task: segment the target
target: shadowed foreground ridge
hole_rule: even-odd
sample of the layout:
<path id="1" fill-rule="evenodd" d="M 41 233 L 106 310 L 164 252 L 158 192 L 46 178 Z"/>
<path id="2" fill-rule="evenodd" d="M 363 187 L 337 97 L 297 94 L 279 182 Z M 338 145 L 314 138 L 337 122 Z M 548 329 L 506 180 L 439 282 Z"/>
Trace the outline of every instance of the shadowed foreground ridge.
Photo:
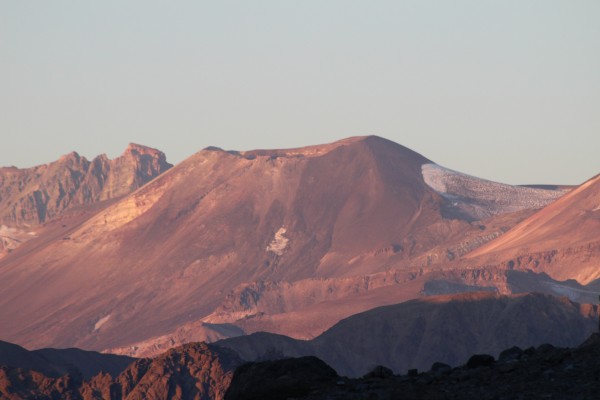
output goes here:
<path id="1" fill-rule="evenodd" d="M 85 381 L 76 376 L 67 375 L 57 378 L 51 378 L 37 372 L 14 367 L 0 366 L 0 399 L 109 399 L 113 400 L 128 399 L 213 399 L 218 400 L 223 398 L 225 391 L 229 386 L 234 369 L 242 362 L 233 351 L 215 348 L 204 343 L 194 343 L 173 349 L 154 359 L 141 359 L 133 363 L 115 378 L 102 372 Z"/>
<path id="2" fill-rule="evenodd" d="M 129 357 L 81 350 L 76 348 L 64 349 L 55 349 L 49 348 L 30 351 L 17 345 L 0 340 L 0 366 L 7 366 L 40 372 L 48 377 L 55 378 L 65 375 L 77 376 L 88 379 L 102 371 L 116 377 L 137 359 Z"/>
<path id="3" fill-rule="evenodd" d="M 595 306 L 575 303 L 563 298 L 537 293 L 504 296 L 481 292 L 430 297 L 373 309 L 342 320 L 320 336 L 310 341 L 296 340 L 283 336 L 266 333 L 259 333 L 220 341 L 215 344 L 237 351 L 243 359 L 251 361 L 277 358 L 313 355 L 323 360 L 340 374 L 350 377 L 360 377 L 377 365 L 383 365 L 398 373 L 405 373 L 409 368 L 427 369 L 437 360 L 452 366 L 457 366 L 467 361 L 471 354 L 485 352 L 496 356 L 504 349 L 515 345 L 524 348 L 549 343 L 563 347 L 576 346 L 587 338 L 597 327 L 597 312 Z"/>
<path id="4" fill-rule="evenodd" d="M 353 379 L 338 376 L 334 370 L 316 357 L 289 358 L 280 360 L 245 363 L 232 351 L 203 343 L 190 344 L 170 350 L 156 359 L 143 359 L 136 361 L 115 378 L 102 372 L 88 380 L 68 375 L 57 378 L 50 378 L 38 372 L 12 367 L 0 366 L 0 399 L 22 399 L 172 399 L 283 400 L 288 398 L 313 400 L 322 399 L 477 399 L 595 399 L 600 388 L 600 334 L 594 333 L 577 348 L 558 348 L 548 344 L 522 349 L 514 346 L 501 352 L 497 358 L 483 354 L 474 354 L 464 365 L 454 368 L 439 362 L 434 363 L 427 372 L 411 371 L 406 375 L 394 375 L 387 367 L 378 366 L 361 378 Z"/>
<path id="5" fill-rule="evenodd" d="M 444 364 L 435 363 L 429 372 L 420 373 L 414 369 L 409 375 L 395 376 L 384 367 L 375 368 L 372 372 L 359 379 L 350 379 L 334 376 L 297 382 L 293 372 L 304 369 L 301 376 L 306 377 L 307 359 L 291 359 L 247 365 L 236 370 L 225 400 L 268 399 L 272 400 L 287 399 L 286 393 L 296 393 L 295 399 L 406 399 L 410 400 L 425 399 L 431 400 L 440 399 L 546 399 L 550 398 L 571 399 L 596 399 L 600 390 L 600 334 L 595 333 L 578 348 L 557 348 L 548 344 L 523 350 L 515 347 L 503 351 L 497 361 L 491 356 L 473 355 L 467 364 L 453 369 Z M 241 391 L 252 383 L 260 382 L 260 388 L 249 392 Z M 273 375 L 269 373 L 274 370 L 278 373 Z M 290 374 L 286 375 L 286 367 Z"/>

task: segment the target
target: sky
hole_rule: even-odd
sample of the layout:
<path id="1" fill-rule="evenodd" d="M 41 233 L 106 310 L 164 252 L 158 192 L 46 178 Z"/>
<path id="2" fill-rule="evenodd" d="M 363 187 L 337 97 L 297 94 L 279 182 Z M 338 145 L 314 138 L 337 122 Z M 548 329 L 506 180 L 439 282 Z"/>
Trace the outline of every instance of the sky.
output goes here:
<path id="1" fill-rule="evenodd" d="M 208 145 L 237 150 L 295 147 L 329 142 L 355 135 L 378 135 L 404 145 L 445 167 L 499 182 L 518 184 L 544 183 L 579 184 L 600 171 L 600 0 L 409 1 L 299 0 L 248 1 L 58 0 L 0 0 L 0 165 L 26 167 L 49 162 L 74 150 L 90 159 L 103 153 L 116 158 L 131 141 L 164 150 L 170 162 L 177 163 Z"/>

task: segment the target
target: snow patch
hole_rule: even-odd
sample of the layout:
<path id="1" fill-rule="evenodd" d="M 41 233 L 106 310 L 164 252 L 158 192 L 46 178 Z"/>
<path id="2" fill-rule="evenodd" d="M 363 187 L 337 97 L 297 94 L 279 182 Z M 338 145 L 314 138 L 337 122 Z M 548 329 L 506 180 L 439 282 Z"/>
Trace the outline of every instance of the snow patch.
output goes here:
<path id="1" fill-rule="evenodd" d="M 98 331 L 109 319 L 111 315 L 110 314 L 106 316 L 101 318 L 96 322 L 94 327 L 94 331 Z"/>
<path id="2" fill-rule="evenodd" d="M 269 245 L 267 246 L 266 251 L 269 251 L 277 255 L 281 256 L 286 247 L 288 243 L 289 239 L 284 236 L 286 229 L 282 226 L 275 234 L 273 239 Z"/>
<path id="3" fill-rule="evenodd" d="M 569 190 L 549 190 L 509 185 L 486 180 L 448 169 L 433 163 L 422 164 L 422 175 L 425 183 L 448 201 L 447 212 L 454 217 L 462 217 L 468 219 L 477 220 L 497 215 L 529 209 L 542 208 L 567 192 Z"/>

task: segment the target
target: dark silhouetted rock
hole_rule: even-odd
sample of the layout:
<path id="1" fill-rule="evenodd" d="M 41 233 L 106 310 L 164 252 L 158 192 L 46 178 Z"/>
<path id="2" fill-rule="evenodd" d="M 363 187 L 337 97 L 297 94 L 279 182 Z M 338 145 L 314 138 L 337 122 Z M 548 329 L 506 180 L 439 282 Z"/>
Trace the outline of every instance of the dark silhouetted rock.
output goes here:
<path id="1" fill-rule="evenodd" d="M 467 364 L 467 368 L 473 369 L 475 368 L 491 366 L 495 361 L 494 357 L 490 355 L 486 354 L 476 354 L 472 356 L 468 360 Z"/>
<path id="2" fill-rule="evenodd" d="M 445 373 L 450 371 L 451 369 L 450 365 L 440 362 L 436 362 L 432 365 L 431 370 L 432 372 L 441 373 Z"/>
<path id="3" fill-rule="evenodd" d="M 225 400 L 283 400 L 294 397 L 304 396 L 313 391 L 321 389 L 328 385 L 335 385 L 339 377 L 334 370 L 318 358 L 309 356 L 300 358 L 258 362 L 245 364 L 236 370 L 232 380 L 231 385 L 225 396 Z"/>
<path id="4" fill-rule="evenodd" d="M 374 379 L 365 377 L 357 379 L 345 379 L 342 384 L 323 385 L 304 395 L 293 396 L 295 399 L 314 400 L 402 399 L 407 400 L 437 400 L 450 399 L 473 400 L 512 399 L 596 399 L 600 390 L 600 334 L 595 334 L 579 347 L 574 349 L 548 347 L 546 352 L 538 351 L 509 363 L 493 365 L 488 368 L 469 368 L 464 366 L 451 369 L 448 373 L 442 374 L 431 371 L 419 374 L 412 370 L 410 376 L 392 376 L 387 379 Z M 486 363 L 493 362 L 493 357 L 486 355 L 477 355 L 473 359 Z M 265 380 L 259 382 L 261 386 L 270 386 L 269 378 L 265 376 Z"/>
<path id="5" fill-rule="evenodd" d="M 65 349 L 42 349 L 30 351 L 11 343 L 0 341 L 0 365 L 39 372 L 47 377 L 56 378 L 68 374 L 72 376 L 79 376 L 84 379 L 88 379 L 102 371 L 114 377 L 118 375 L 137 359 L 134 358 L 110 354 L 102 354 L 97 352 L 80 350 L 75 348 Z"/>
<path id="6" fill-rule="evenodd" d="M 529 357 L 535 355 L 536 351 L 535 347 L 531 346 L 532 347 L 529 347 L 523 351 L 523 354 Z"/>
<path id="7" fill-rule="evenodd" d="M 552 344 L 546 343 L 537 347 L 537 351 L 544 353 L 554 350 L 556 348 Z"/>
<path id="8" fill-rule="evenodd" d="M 523 353 L 523 350 L 517 346 L 514 346 L 501 352 L 498 359 L 499 362 L 506 362 L 519 359 Z"/>
<path id="9" fill-rule="evenodd" d="M 391 369 L 384 366 L 376 366 L 376 367 L 364 376 L 364 378 L 370 379 L 371 378 L 378 378 L 382 379 L 390 377 L 394 375 L 393 371 Z"/>

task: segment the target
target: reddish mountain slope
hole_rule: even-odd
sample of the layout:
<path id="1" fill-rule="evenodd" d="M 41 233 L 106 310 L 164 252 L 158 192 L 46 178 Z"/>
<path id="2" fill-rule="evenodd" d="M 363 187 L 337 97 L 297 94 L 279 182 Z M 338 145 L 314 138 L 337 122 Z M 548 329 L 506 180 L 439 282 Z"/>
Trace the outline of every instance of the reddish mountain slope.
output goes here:
<path id="1" fill-rule="evenodd" d="M 151 334 L 162 334 L 186 321 L 192 321 L 209 313 L 231 289 L 244 282 L 266 279 L 298 279 L 316 276 L 348 275 L 380 269 L 382 261 L 372 256 L 380 250 L 400 259 L 420 250 L 408 234 L 439 220 L 438 196 L 422 182 L 419 165 L 427 160 L 402 146 L 377 138 L 360 138 L 319 147 L 286 151 L 233 153 L 208 148 L 190 158 L 133 194 L 105 209 L 86 222 L 65 230 L 59 240 L 49 242 L 33 252 L 17 252 L 0 264 L 0 279 L 11 284 L 0 288 L 1 337 L 30 346 L 49 345 L 78 345 L 94 348 L 130 343 Z"/>
<path id="2" fill-rule="evenodd" d="M 483 246 L 466 256 L 478 263 L 505 261 L 512 267 L 518 269 L 530 269 L 537 272 L 546 272 L 552 277 L 559 280 L 574 279 L 583 284 L 600 279 L 600 268 L 598 268 L 600 257 L 600 176 L 596 176 L 553 203 L 539 211 L 516 226 L 503 236 Z"/>
<path id="3" fill-rule="evenodd" d="M 170 334 L 187 323 L 195 323 L 227 306 L 227 297 L 244 285 L 265 282 L 318 282 L 309 292 L 316 296 L 308 302 L 296 295 L 284 296 L 286 303 L 269 305 L 274 312 L 290 313 L 307 306 L 314 307 L 331 297 L 338 302 L 361 294 L 350 281 L 360 282 L 370 275 L 398 269 L 416 274 L 406 281 L 425 275 L 423 269 L 447 262 L 502 234 L 513 223 L 473 223 L 460 219 L 446 219 L 444 213 L 449 201 L 425 183 L 422 168 L 429 160 L 402 146 L 378 137 L 349 138 L 329 145 L 287 150 L 232 152 L 211 148 L 201 151 L 128 196 L 95 213 L 91 218 L 64 223 L 46 236 L 31 241 L 0 262 L 0 280 L 10 283 L 0 288 L 0 337 L 28 346 L 80 346 L 91 349 L 115 348 Z M 356 308 L 330 314 L 330 319 L 344 317 L 366 309 L 355 301 Z M 407 299 L 389 298 L 370 300 L 369 307 Z M 469 201 L 482 196 L 476 187 L 463 197 Z M 210 322 L 235 322 L 239 315 L 234 307 L 231 319 Z M 337 319 L 321 321 L 320 330 L 335 323 Z M 297 294 L 307 292 L 296 284 Z M 420 295 L 417 284 L 410 291 Z"/>

